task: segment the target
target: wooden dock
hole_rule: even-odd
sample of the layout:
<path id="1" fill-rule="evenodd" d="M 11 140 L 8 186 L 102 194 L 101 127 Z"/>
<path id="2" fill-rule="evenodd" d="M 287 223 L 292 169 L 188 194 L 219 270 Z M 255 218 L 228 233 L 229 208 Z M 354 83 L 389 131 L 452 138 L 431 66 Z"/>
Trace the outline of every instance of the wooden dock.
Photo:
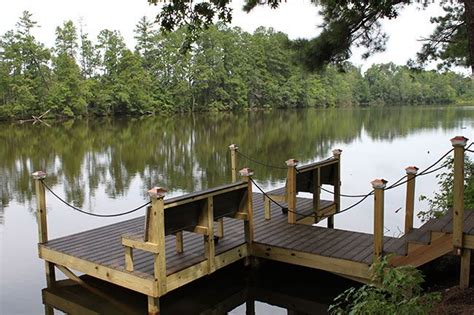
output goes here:
<path id="1" fill-rule="evenodd" d="M 240 306 L 245 305 L 246 314 L 258 314 L 255 310 L 255 302 L 261 302 L 285 309 L 292 314 L 327 314 L 328 304 L 332 301 L 332 297 L 338 295 L 337 286 L 348 283 L 328 274 L 306 270 L 275 264 L 264 264 L 258 273 L 249 274 L 248 270 L 237 263 L 228 268 L 175 291 L 161 299 L 162 313 L 167 314 L 175 314 L 218 315 L 227 314 Z M 80 278 L 108 296 L 100 296 L 89 291 L 71 280 L 61 280 L 56 287 L 42 289 L 42 299 L 44 304 L 71 315 L 126 314 L 142 315 L 146 313 L 147 305 L 141 294 L 135 292 L 86 275 Z M 320 292 L 319 281 L 327 281 L 335 286 L 332 288 L 325 288 L 325 292 Z M 294 282 L 295 277 L 303 277 L 310 283 Z M 278 281 L 267 282 L 278 274 Z M 119 301 L 126 301 L 125 305 L 120 305 Z M 282 270 L 285 274 L 282 278 Z"/>
<path id="2" fill-rule="evenodd" d="M 242 260 L 247 264 L 251 264 L 253 259 L 267 259 L 326 271 L 361 282 L 370 282 L 372 278 L 370 266 L 384 255 L 391 255 L 391 264 L 420 266 L 444 255 L 454 252 L 461 256 L 461 287 L 468 287 L 470 250 L 474 248 L 474 211 L 464 212 L 463 202 L 455 201 L 455 208 L 442 218 L 430 220 L 419 228 L 413 228 L 413 214 L 408 212 L 413 211 L 414 179 L 407 181 L 407 219 L 404 236 L 398 238 L 383 236 L 383 199 L 386 182 L 380 179 L 373 182 L 375 202 L 374 209 L 374 234 L 334 229 L 332 216 L 339 212 L 340 160 L 340 151 L 336 151 L 335 158 L 297 168 L 295 159 L 287 161 L 288 176 L 285 188 L 266 194 L 253 192 L 252 173 L 248 168 L 240 172 L 243 180 L 231 184 L 170 199 L 164 199 L 165 190 L 158 188 L 150 190 L 151 204 L 145 216 L 52 240 L 47 240 L 46 210 L 44 188 L 41 183 L 45 175 L 36 173 L 35 177 L 37 185 L 40 235 L 39 256 L 46 261 L 48 287 L 53 287 L 55 282 L 54 270 L 55 266 L 70 278 L 80 283 L 80 279 L 71 270 L 78 271 L 99 279 L 148 295 L 148 309 L 150 314 L 159 313 L 159 297 L 235 262 Z M 460 170 L 459 165 L 463 161 L 465 141 L 452 142 L 455 149 L 455 170 Z M 320 200 L 320 188 L 322 184 L 332 184 L 334 188 L 334 200 Z M 328 217 L 328 228 L 311 225 Z M 313 194 L 313 198 L 298 198 L 298 192 L 308 192 Z M 407 178 L 417 172 L 407 168 Z M 459 174 L 455 174 L 455 183 L 459 183 Z M 459 191 L 455 188 L 455 198 L 459 198 Z M 271 202 L 273 198 L 278 199 L 278 204 Z"/>

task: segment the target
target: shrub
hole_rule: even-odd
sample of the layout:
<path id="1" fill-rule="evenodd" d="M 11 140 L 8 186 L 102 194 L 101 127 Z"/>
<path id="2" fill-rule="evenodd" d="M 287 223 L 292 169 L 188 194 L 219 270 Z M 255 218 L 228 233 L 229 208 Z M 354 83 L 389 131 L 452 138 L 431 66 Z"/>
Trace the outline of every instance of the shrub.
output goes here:
<path id="1" fill-rule="evenodd" d="M 438 293 L 424 293 L 420 285 L 424 282 L 422 272 L 411 266 L 403 266 L 391 268 L 386 257 L 379 262 L 374 264 L 372 267 L 374 274 L 372 281 L 373 284 L 367 284 L 357 288 L 352 287 L 345 291 L 334 299 L 334 304 L 329 307 L 330 314 L 336 314 L 340 315 L 347 314 L 355 315 L 364 314 L 397 314 L 401 315 L 424 314 L 428 314 L 432 308 L 435 302 L 439 301 L 442 296 Z"/>

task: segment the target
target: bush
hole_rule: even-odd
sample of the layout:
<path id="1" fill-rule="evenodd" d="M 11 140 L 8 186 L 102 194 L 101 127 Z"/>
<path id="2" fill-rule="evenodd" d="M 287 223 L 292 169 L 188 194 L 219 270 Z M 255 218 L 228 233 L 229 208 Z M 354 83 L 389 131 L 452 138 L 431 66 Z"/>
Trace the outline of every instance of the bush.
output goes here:
<path id="1" fill-rule="evenodd" d="M 440 191 L 435 194 L 433 198 L 429 198 L 424 195 L 420 196 L 420 200 L 428 200 L 428 210 L 424 211 L 419 211 L 418 216 L 422 221 L 426 221 L 432 218 L 440 217 L 446 214 L 448 210 L 453 207 L 453 169 L 454 165 L 453 158 L 451 157 L 445 160 L 444 165 L 446 165 L 446 171 L 437 175 Z M 464 162 L 465 164 L 464 173 L 465 171 L 464 195 L 465 209 L 474 209 L 474 164 L 467 155 Z"/>
<path id="2" fill-rule="evenodd" d="M 358 288 L 353 287 L 345 291 L 334 299 L 334 304 L 329 307 L 330 314 L 349 314 L 353 315 L 364 314 L 378 314 L 382 315 L 389 314 L 410 314 L 428 314 L 432 308 L 435 302 L 439 301 L 442 296 L 438 293 L 424 293 L 420 285 L 424 282 L 422 272 L 411 266 L 404 266 L 392 268 L 389 266 L 387 258 L 385 258 L 372 266 L 374 274 L 373 280 L 373 284 L 364 285 Z"/>

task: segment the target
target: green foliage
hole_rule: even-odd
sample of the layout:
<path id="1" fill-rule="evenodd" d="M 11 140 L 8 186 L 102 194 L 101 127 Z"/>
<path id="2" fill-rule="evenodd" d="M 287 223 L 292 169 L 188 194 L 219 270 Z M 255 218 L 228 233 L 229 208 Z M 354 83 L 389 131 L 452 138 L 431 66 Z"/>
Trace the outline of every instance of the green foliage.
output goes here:
<path id="1" fill-rule="evenodd" d="M 445 15 L 431 18 L 430 22 L 437 25 L 433 33 L 428 38 L 424 39 L 424 44 L 421 51 L 417 55 L 417 59 L 422 65 L 433 60 L 442 60 L 438 68 L 449 68 L 452 66 L 459 66 L 468 67 L 474 64 L 469 53 L 468 32 L 466 25 L 466 14 L 464 6 L 461 2 L 445 1 L 443 8 Z"/>
<path id="2" fill-rule="evenodd" d="M 390 267 L 386 257 L 380 261 L 376 263 L 372 266 L 374 274 L 373 280 L 373 284 L 364 285 L 358 288 L 351 287 L 335 298 L 334 304 L 329 307 L 330 314 L 349 314 L 353 315 L 372 314 L 378 314 L 382 315 L 389 314 L 405 315 L 418 314 L 429 314 L 435 302 L 439 301 L 441 297 L 439 293 L 424 293 L 420 284 L 424 282 L 422 272 L 411 266 Z"/>
<path id="3" fill-rule="evenodd" d="M 438 180 L 439 192 L 435 193 L 434 197 L 430 198 L 424 195 L 420 196 L 420 200 L 427 200 L 429 209 L 425 211 L 419 211 L 418 216 L 422 221 L 426 221 L 432 218 L 440 217 L 446 214 L 449 209 L 453 207 L 453 169 L 454 165 L 453 158 L 451 157 L 445 160 L 443 165 L 447 165 L 444 172 L 435 176 Z M 464 201 L 466 209 L 474 209 L 474 162 L 466 155 L 464 163 L 465 163 L 464 172 L 465 179 L 464 184 Z"/>
<path id="4" fill-rule="evenodd" d="M 310 40 L 298 40 L 293 43 L 299 52 L 300 58 L 309 70 L 320 69 L 329 64 L 334 63 L 341 64 L 351 57 L 351 50 L 353 46 L 367 48 L 363 58 L 385 50 L 388 35 L 382 29 L 381 20 L 397 18 L 401 10 L 408 5 L 418 5 L 421 9 L 429 5 L 428 1 L 416 4 L 410 1 L 350 0 L 343 1 L 333 0 L 312 0 L 311 2 L 320 7 L 320 13 L 324 20 L 323 24 L 318 26 L 323 29 L 318 36 Z M 471 1 L 454 1 L 440 0 L 446 12 L 444 16 L 432 18 L 431 22 L 438 26 L 430 37 L 425 40 L 425 44 L 418 56 L 418 61 L 424 63 L 429 60 L 442 60 L 440 67 L 455 65 L 468 66 L 474 71 L 474 23 L 474 6 Z M 195 41 L 203 30 L 208 28 L 216 20 L 228 24 L 232 19 L 232 12 L 229 0 L 212 0 L 207 3 L 196 3 L 185 0 L 176 0 L 164 5 L 157 18 L 163 30 L 170 31 L 185 26 L 189 32 L 186 38 L 187 48 L 191 47 L 190 42 Z M 243 10 L 249 12 L 258 5 L 265 4 L 272 8 L 276 8 L 280 6 L 281 0 L 268 0 L 263 2 L 255 0 L 247 0 L 244 5 Z M 148 0 L 149 3 L 157 4 L 158 0 Z"/>
<path id="5" fill-rule="evenodd" d="M 185 27 L 170 33 L 158 32 L 149 20 L 142 18 L 135 28 L 136 47 L 133 52 L 127 48 L 120 33 L 113 30 L 102 30 L 94 42 L 81 27 L 77 28 L 70 20 L 57 27 L 55 46 L 50 50 L 36 40 L 30 31 L 37 25 L 26 11 L 14 30 L 6 32 L 0 40 L 0 118 L 37 116 L 49 109 L 52 115 L 71 117 L 89 115 L 136 115 L 179 112 L 318 107 L 347 107 L 363 105 L 430 104 L 461 102 L 474 103 L 473 81 L 453 73 L 440 73 L 432 71 L 415 71 L 409 68 L 392 64 L 374 65 L 362 75 L 361 70 L 346 62 L 338 66 L 328 65 L 319 73 L 307 72 L 302 64 L 300 52 L 285 34 L 269 28 L 260 27 L 252 34 L 220 24 L 210 27 L 197 38 L 190 49 L 184 52 L 182 48 L 189 32 Z"/>

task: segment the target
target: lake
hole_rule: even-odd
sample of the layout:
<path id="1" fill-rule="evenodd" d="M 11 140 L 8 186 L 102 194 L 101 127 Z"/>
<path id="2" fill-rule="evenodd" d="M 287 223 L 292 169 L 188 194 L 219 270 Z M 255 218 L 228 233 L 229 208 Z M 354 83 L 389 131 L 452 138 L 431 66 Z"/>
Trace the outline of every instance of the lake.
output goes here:
<path id="1" fill-rule="evenodd" d="M 342 194 L 365 194 L 371 190 L 370 181 L 381 177 L 392 183 L 405 174 L 404 167 L 414 165 L 423 170 L 452 148 L 449 139 L 459 134 L 473 139 L 474 119 L 474 107 L 430 107 L 364 108 L 358 109 L 296 110 L 238 113 L 213 113 L 175 116 L 114 119 L 93 119 L 77 121 L 51 122 L 52 126 L 10 123 L 0 123 L 0 244 L 1 314 L 42 314 L 41 289 L 45 286 L 44 265 L 37 255 L 37 228 L 35 214 L 35 195 L 31 172 L 44 169 L 48 175 L 45 181 L 57 193 L 76 206 L 95 213 L 116 213 L 130 209 L 147 201 L 146 191 L 155 185 L 165 187 L 169 190 L 167 197 L 203 189 L 231 182 L 229 144 L 234 143 L 239 146 L 239 151 L 255 160 L 271 166 L 285 167 L 285 159 L 294 158 L 303 164 L 329 157 L 334 148 L 342 149 Z M 95 218 L 74 212 L 47 193 L 49 239 L 143 215 L 143 210 L 121 218 Z M 385 235 L 398 236 L 403 231 L 405 186 L 386 192 L 385 203 Z M 335 228 L 371 232 L 373 223 L 373 199 L 369 198 L 358 206 L 335 217 Z M 255 170 L 254 178 L 265 190 L 284 185 L 287 171 L 258 164 L 239 156 L 239 168 L 247 166 Z M 417 178 L 415 210 L 427 210 L 427 203 L 417 200 L 420 195 L 432 196 L 437 190 L 436 174 Z M 257 301 L 257 314 L 288 314 L 284 308 Z M 324 290 L 325 283 L 303 283 L 314 292 Z M 245 304 L 232 309 L 231 314 L 245 314 Z M 342 198 L 342 209 L 358 200 Z M 221 277 L 228 277 L 232 283 L 233 273 L 224 273 Z M 329 304 L 327 295 L 319 298 Z M 336 279 L 324 274 L 323 279 Z M 348 285 L 342 282 L 339 291 Z M 417 219 L 414 226 L 419 226 L 421 222 Z"/>

